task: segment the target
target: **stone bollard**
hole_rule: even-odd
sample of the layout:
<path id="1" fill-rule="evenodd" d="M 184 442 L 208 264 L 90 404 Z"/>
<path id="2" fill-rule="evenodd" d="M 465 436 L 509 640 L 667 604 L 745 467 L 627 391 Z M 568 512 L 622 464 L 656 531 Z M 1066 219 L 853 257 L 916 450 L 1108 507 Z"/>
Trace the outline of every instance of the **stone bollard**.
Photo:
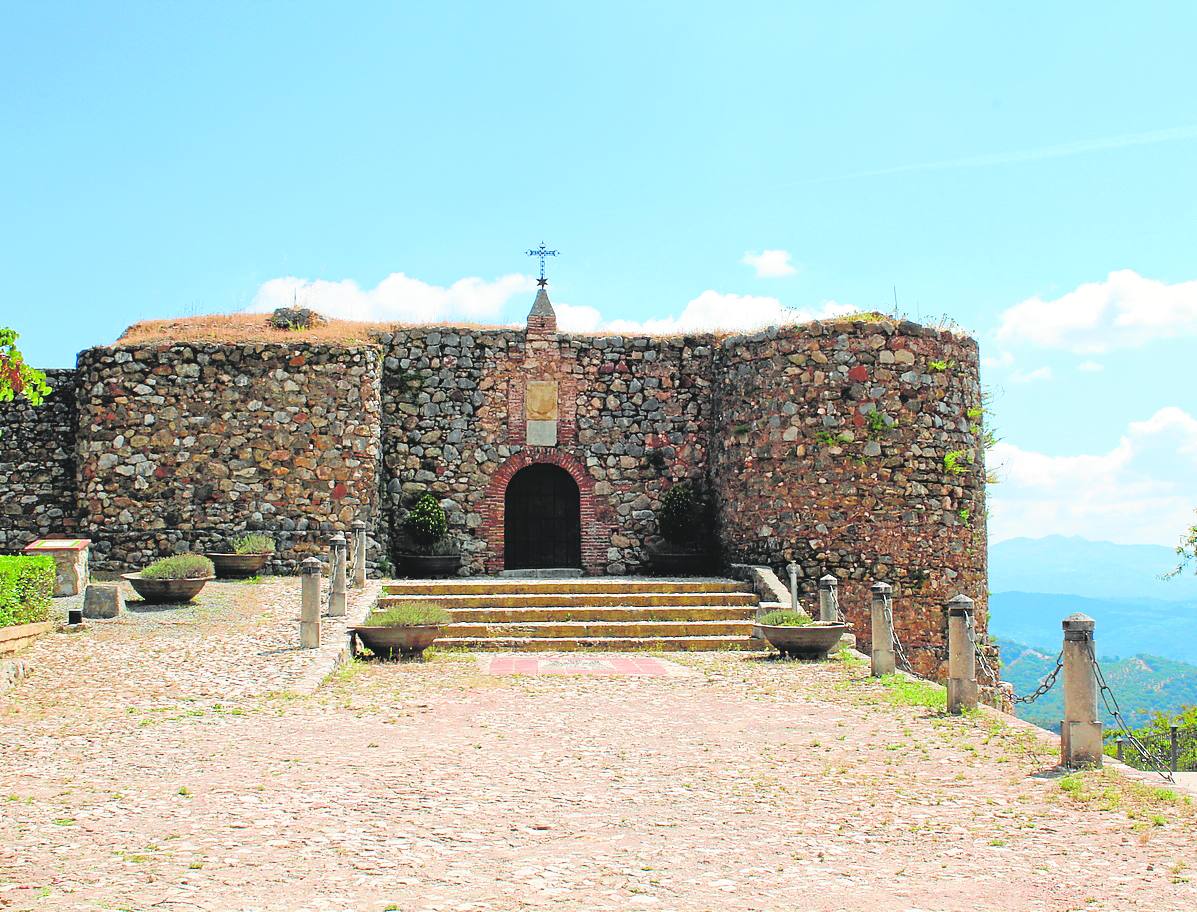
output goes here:
<path id="1" fill-rule="evenodd" d="M 893 630 L 891 597 L 892 587 L 883 581 L 872 585 L 871 630 L 872 639 L 871 648 L 871 676 L 879 677 L 895 673 L 896 663 L 893 642 Z"/>
<path id="2" fill-rule="evenodd" d="M 958 594 L 947 602 L 949 648 L 947 690 L 947 708 L 949 713 L 960 714 L 966 709 L 975 709 L 978 702 L 978 685 L 976 675 L 976 650 L 973 620 L 974 600 L 962 594 Z"/>
<path id="3" fill-rule="evenodd" d="M 791 561 L 787 565 L 787 570 L 789 578 L 790 600 L 790 610 L 796 613 L 799 611 L 799 605 L 797 579 L 799 567 L 796 562 Z"/>
<path id="4" fill-rule="evenodd" d="M 830 573 L 819 579 L 818 584 L 820 621 L 826 623 L 837 623 L 839 619 L 838 602 L 838 579 Z"/>
<path id="5" fill-rule="evenodd" d="M 300 648 L 319 648 L 321 639 L 320 615 L 321 562 L 315 558 L 308 558 L 301 562 L 302 585 L 302 596 L 300 626 Z"/>
<path id="6" fill-rule="evenodd" d="M 352 523 L 354 558 L 353 588 L 365 588 L 366 582 L 367 524 L 363 521 L 357 520 Z"/>
<path id="7" fill-rule="evenodd" d="M 1084 614 L 1076 613 L 1063 620 L 1063 660 L 1064 716 L 1061 727 L 1061 765 L 1065 767 L 1101 766 L 1103 755 L 1103 725 L 1098 719 L 1098 691 L 1094 663 L 1094 632 L 1095 622 Z"/>
<path id="8" fill-rule="evenodd" d="M 346 579 L 347 543 L 343 533 L 337 532 L 330 537 L 331 561 L 330 565 L 331 575 L 331 590 L 328 614 L 332 617 L 342 617 L 346 615 Z"/>

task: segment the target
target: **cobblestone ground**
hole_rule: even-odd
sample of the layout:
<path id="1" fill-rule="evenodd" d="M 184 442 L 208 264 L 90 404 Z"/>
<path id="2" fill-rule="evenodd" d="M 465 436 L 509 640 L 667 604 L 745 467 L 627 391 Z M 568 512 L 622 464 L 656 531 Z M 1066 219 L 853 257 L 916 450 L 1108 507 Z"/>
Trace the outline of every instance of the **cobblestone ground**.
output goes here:
<path id="1" fill-rule="evenodd" d="M 288 681 L 295 679 L 293 581 L 214 587 L 199 608 L 138 615 L 43 639 L 30 655 L 35 675 L 0 698 L 0 908 L 174 910 L 928 910 L 1192 910 L 1197 904 L 1190 865 L 1197 865 L 1197 825 L 1192 808 L 1105 774 L 1067 780 L 1037 775 L 1053 762 L 1040 743 L 985 716 L 951 720 L 918 703 L 917 687 L 884 687 L 851 665 L 772 662 L 755 655 L 656 656 L 681 667 L 666 675 L 490 675 L 487 662 L 449 653 L 424 664 L 355 663 L 312 697 L 288 696 Z"/>

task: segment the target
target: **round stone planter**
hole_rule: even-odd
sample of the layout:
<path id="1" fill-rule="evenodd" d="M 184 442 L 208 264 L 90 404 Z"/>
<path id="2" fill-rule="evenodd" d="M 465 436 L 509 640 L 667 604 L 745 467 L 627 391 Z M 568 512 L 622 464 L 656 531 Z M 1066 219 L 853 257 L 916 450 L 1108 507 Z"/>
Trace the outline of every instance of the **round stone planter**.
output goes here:
<path id="1" fill-rule="evenodd" d="M 830 651 L 849 630 L 846 624 L 826 624 L 816 623 L 805 626 L 776 626 L 756 624 L 755 628 L 761 631 L 769 643 L 777 649 L 785 657 L 820 660 L 825 659 Z"/>
<path id="2" fill-rule="evenodd" d="M 390 659 L 398 657 L 418 657 L 434 642 L 441 632 L 442 627 L 434 625 L 401 627 L 397 626 L 357 626 L 353 628 L 360 642 L 376 655 Z"/>
<path id="3" fill-rule="evenodd" d="M 183 603 L 191 601 L 203 588 L 206 583 L 216 577 L 180 579 L 144 579 L 139 573 L 122 574 L 122 578 L 129 582 L 137 593 L 145 602 L 153 604 L 174 603 Z"/>
<path id="4" fill-rule="evenodd" d="M 217 578 L 228 579 L 226 578 L 240 579 L 247 578 L 255 575 L 261 570 L 272 555 L 271 552 L 267 552 L 248 554 L 207 552 L 206 556 L 214 563 Z"/>
<path id="5" fill-rule="evenodd" d="M 705 551 L 695 548 L 687 548 L 662 542 L 648 545 L 646 548 L 651 568 L 656 575 L 674 576 L 689 576 L 713 573 L 712 559 Z"/>
<path id="6" fill-rule="evenodd" d="M 400 553 L 398 556 L 401 569 L 406 576 L 416 578 L 431 578 L 451 576 L 456 574 L 461 565 L 461 554 L 433 555 L 423 555 L 411 553 Z"/>

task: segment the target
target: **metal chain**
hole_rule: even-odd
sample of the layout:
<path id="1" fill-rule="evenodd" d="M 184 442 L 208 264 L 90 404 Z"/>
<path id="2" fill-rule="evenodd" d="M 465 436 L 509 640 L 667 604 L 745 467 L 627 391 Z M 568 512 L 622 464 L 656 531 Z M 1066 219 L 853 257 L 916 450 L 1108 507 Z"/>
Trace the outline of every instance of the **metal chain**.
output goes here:
<path id="1" fill-rule="evenodd" d="M 846 618 L 839 604 L 838 593 L 838 586 L 832 586 L 829 593 L 837 623 L 843 624 L 846 623 Z"/>
<path id="2" fill-rule="evenodd" d="M 884 616 L 891 630 L 893 649 L 899 666 L 910 674 L 914 673 L 904 648 L 898 636 L 892 613 L 892 606 L 889 599 L 884 599 L 883 606 Z"/>
<path id="3" fill-rule="evenodd" d="M 976 636 L 974 619 L 971 614 L 966 614 L 968 635 L 973 645 L 975 656 L 984 676 L 992 682 L 992 686 L 996 687 L 1001 679 L 989 663 L 984 651 Z"/>
<path id="4" fill-rule="evenodd" d="M 1125 722 L 1114 692 L 1105 679 L 1099 663 L 1093 651 L 1091 643 L 1086 643 L 1086 649 L 1092 661 L 1094 672 L 1101 696 L 1107 712 L 1115 721 L 1122 734 L 1150 765 L 1154 771 L 1169 782 L 1175 782 L 1168 763 L 1146 747 Z"/>
<path id="5" fill-rule="evenodd" d="M 1034 702 L 1052 689 L 1063 666 L 1063 650 L 1057 656 L 1055 666 L 1051 672 L 1043 678 L 1035 691 L 1025 696 L 1014 695 L 1011 701 L 1015 704 L 1029 704 Z"/>

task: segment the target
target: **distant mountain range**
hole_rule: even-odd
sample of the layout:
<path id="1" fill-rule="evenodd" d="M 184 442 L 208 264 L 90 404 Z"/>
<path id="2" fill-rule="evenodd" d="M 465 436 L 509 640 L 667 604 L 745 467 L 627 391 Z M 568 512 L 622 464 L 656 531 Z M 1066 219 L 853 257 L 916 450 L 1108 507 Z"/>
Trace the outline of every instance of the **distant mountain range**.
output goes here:
<path id="1" fill-rule="evenodd" d="M 1104 674 L 1116 696 L 1127 724 L 1132 728 L 1141 726 L 1157 711 L 1172 713 L 1197 703 L 1197 666 L 1156 656 L 1138 655 L 1122 660 L 1099 658 Z M 1002 678 L 1014 685 L 1016 694 L 1029 694 L 1054 667 L 1059 648 L 1050 651 L 999 638 L 998 642 L 1003 661 Z M 1048 693 L 1034 703 L 1016 705 L 1016 716 L 1050 730 L 1058 732 L 1062 711 L 1062 684 L 1058 682 Z M 1103 711 L 1103 720 L 1109 728 L 1114 726 L 1113 717 Z"/>
<path id="2" fill-rule="evenodd" d="M 990 548 L 990 633 L 994 636 L 1047 649 L 1061 642 L 1061 620 L 1078 610 L 1097 620 L 1096 636 L 1101 655 L 1126 656 L 1142 653 L 1197 663 L 1197 575 L 1191 572 L 1165 581 L 1159 577 L 1176 564 L 1177 558 L 1173 550 L 1157 545 L 1124 545 L 1090 541 L 1076 537 L 1050 536 L 1040 539 L 1019 538 L 1000 542 Z"/>
<path id="3" fill-rule="evenodd" d="M 1062 640 L 1061 620 L 1078 611 L 1096 620 L 1096 645 L 1106 675 L 1131 726 L 1144 723 L 1154 711 L 1174 712 L 1197 703 L 1197 576 L 1191 572 L 1168 580 L 1160 578 L 1177 564 L 1175 551 L 1158 545 L 1121 545 L 1076 537 L 1050 536 L 1039 539 L 1018 538 L 997 543 L 989 549 L 989 633 L 999 641 L 1003 663 L 1002 678 L 1013 683 L 1018 694 L 1029 693 L 1052 668 Z M 1019 717 L 1058 731 L 1062 689 L 1059 685 L 1033 705 L 1017 707 Z"/>
<path id="4" fill-rule="evenodd" d="M 1072 595 L 1100 599 L 1151 599 L 1197 602 L 1197 575 L 1192 572 L 1167 580 L 1160 577 L 1176 566 L 1178 558 L 1173 549 L 1157 545 L 1125 545 L 1088 540 L 1078 537 L 1048 536 L 1040 539 L 1018 538 L 996 543 L 989 548 L 989 587 L 992 592 L 1015 592 Z"/>

